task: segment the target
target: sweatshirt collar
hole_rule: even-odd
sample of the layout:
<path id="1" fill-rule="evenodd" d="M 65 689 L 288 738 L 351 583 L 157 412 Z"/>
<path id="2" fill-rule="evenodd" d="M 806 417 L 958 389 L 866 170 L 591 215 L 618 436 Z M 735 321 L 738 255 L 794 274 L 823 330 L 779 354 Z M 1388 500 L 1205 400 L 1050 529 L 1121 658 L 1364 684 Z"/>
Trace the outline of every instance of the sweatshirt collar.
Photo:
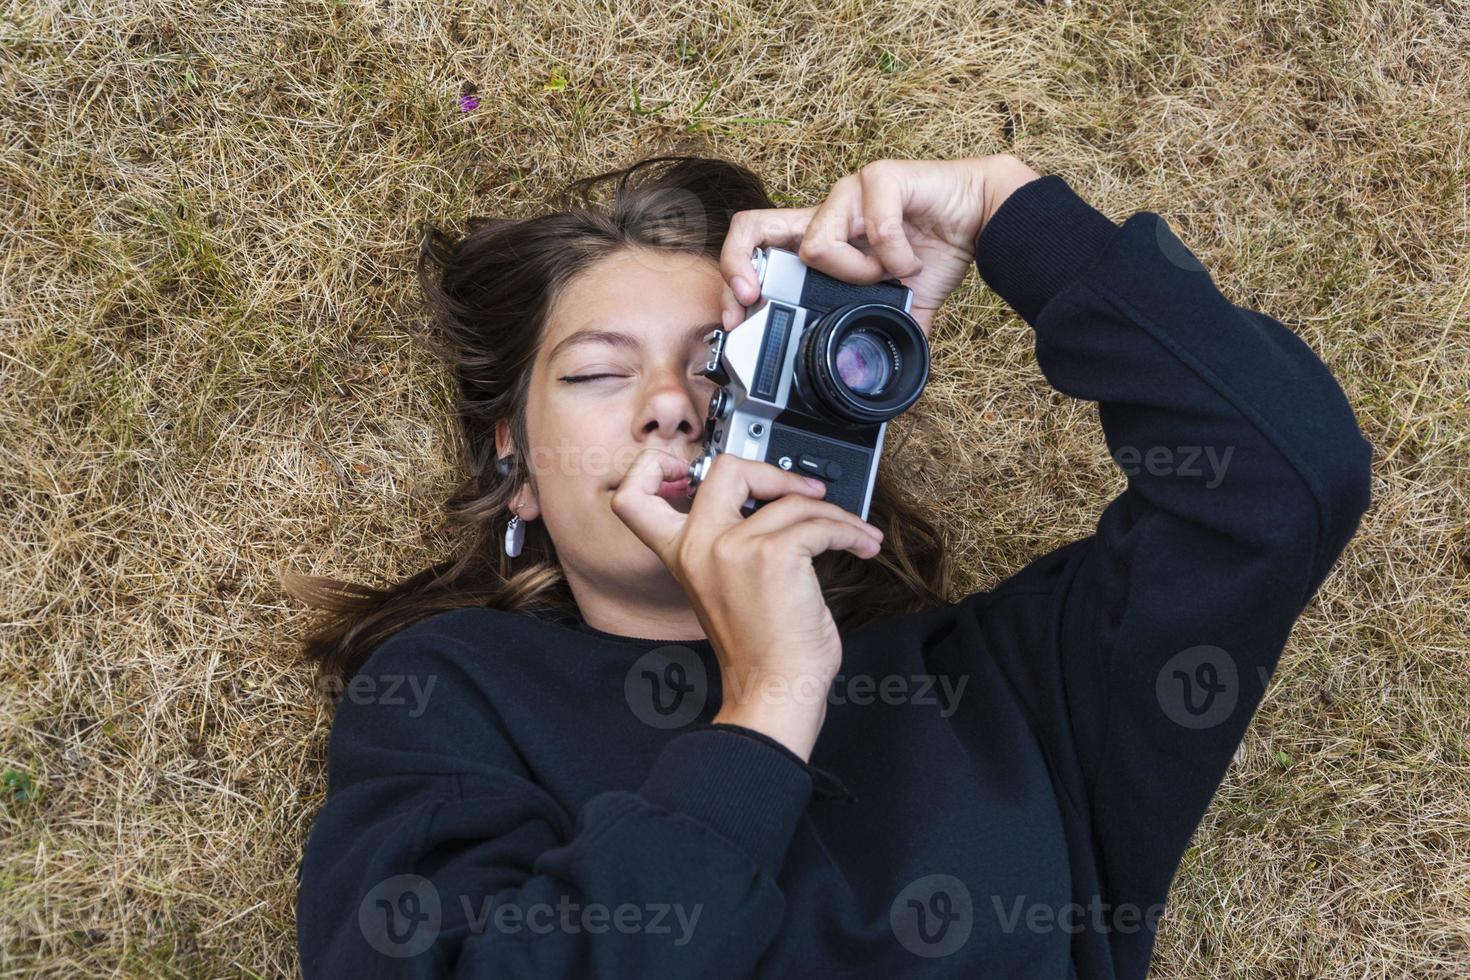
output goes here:
<path id="1" fill-rule="evenodd" d="M 643 649 L 651 649 L 662 646 L 684 646 L 694 650 L 713 651 L 712 642 L 707 639 L 662 639 L 649 637 L 620 635 L 591 627 L 578 613 L 569 619 L 567 624 L 571 628 L 597 638 L 626 645 L 636 646 Z"/>

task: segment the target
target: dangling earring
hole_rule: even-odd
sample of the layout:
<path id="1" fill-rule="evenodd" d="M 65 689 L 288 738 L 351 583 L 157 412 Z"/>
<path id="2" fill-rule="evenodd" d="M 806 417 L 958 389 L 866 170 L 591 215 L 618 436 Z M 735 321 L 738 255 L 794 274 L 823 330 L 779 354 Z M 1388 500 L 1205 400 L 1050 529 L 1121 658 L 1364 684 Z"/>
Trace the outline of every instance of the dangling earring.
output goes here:
<path id="1" fill-rule="evenodd" d="M 510 520 L 506 527 L 504 540 L 504 549 L 508 557 L 513 558 L 518 557 L 523 548 L 525 533 L 525 527 L 519 516 L 518 506 L 512 509 L 517 511 Z M 498 459 L 496 463 L 497 475 L 502 479 L 509 477 L 513 463 L 513 454 Z"/>
<path id="2" fill-rule="evenodd" d="M 514 558 L 520 555 L 523 547 L 525 535 L 525 527 L 518 513 L 516 513 L 507 524 L 504 541 L 505 552 L 508 557 Z"/>

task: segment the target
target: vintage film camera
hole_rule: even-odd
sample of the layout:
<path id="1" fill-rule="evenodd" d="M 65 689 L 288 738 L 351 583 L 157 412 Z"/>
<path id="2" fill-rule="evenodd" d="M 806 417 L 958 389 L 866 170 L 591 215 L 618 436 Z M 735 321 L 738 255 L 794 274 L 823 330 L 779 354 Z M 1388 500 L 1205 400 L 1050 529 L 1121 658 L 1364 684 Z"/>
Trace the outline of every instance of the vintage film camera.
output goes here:
<path id="1" fill-rule="evenodd" d="M 689 466 L 689 490 L 692 495 L 718 454 L 727 451 L 826 481 L 826 499 L 867 520 L 887 422 L 915 404 L 927 382 L 931 353 L 924 333 L 911 315 L 912 291 L 893 278 L 868 285 L 851 285 L 804 265 L 795 253 L 777 248 L 758 248 L 752 255 L 761 296 L 747 312 L 750 316 L 732 331 L 716 329 L 710 334 L 711 356 L 702 373 L 722 386 L 711 398 L 704 434 L 704 453 Z M 748 514 L 766 502 L 748 499 L 742 512 Z"/>

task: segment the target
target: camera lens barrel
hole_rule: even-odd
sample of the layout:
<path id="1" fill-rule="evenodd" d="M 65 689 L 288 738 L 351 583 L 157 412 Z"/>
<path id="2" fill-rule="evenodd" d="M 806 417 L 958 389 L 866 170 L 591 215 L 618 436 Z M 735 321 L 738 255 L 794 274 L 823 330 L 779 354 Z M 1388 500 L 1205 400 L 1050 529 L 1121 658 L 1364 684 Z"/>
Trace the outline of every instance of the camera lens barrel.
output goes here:
<path id="1" fill-rule="evenodd" d="M 931 350 L 921 328 L 907 311 L 884 303 L 856 303 L 833 309 L 804 331 L 794 366 L 798 386 L 815 407 L 840 420 L 858 424 L 878 424 L 897 416 L 917 402 L 928 379 Z"/>

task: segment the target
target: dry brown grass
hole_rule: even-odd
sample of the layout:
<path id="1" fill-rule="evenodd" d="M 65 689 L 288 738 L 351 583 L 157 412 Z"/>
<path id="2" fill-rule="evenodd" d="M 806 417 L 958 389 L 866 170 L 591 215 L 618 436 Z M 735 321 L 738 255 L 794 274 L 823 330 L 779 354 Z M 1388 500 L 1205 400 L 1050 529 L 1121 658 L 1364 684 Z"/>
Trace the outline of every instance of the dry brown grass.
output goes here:
<path id="1" fill-rule="evenodd" d="M 435 507 L 454 479 L 444 383 L 402 329 L 419 315 L 410 269 L 417 221 L 453 224 L 470 212 L 527 215 L 560 181 L 648 150 L 690 146 L 748 162 L 790 203 L 816 202 L 834 179 L 872 159 L 1014 152 L 1043 172 L 1058 172 L 1115 220 L 1145 207 L 1166 215 L 1234 299 L 1290 322 L 1336 371 L 1376 451 L 1373 510 L 1299 626 L 1245 746 L 1183 864 L 1159 940 L 1159 976 L 1449 977 L 1470 974 L 1470 662 L 1469 261 L 1470 19 L 1463 4 L 1353 0 L 1114 4 L 950 2 L 502 4 L 464 16 L 432 3 L 92 4 L 8 4 L 0 30 L 4 244 L 0 291 L 0 680 L 0 974 L 9 975 L 274 976 L 294 973 L 294 869 L 321 792 L 328 713 L 292 648 L 307 618 L 277 587 L 279 567 L 374 580 L 417 569 L 446 549 Z M 1054 395 L 1035 367 L 1028 329 L 973 277 L 938 324 L 936 378 L 910 427 L 954 468 L 923 489 L 948 501 L 967 588 L 988 587 L 1041 551 L 1082 535 L 1121 483 L 1089 406 Z M 465 114 L 455 106 L 463 79 L 478 83 L 481 108 Z M 635 115 L 630 90 L 662 110 Z"/>

